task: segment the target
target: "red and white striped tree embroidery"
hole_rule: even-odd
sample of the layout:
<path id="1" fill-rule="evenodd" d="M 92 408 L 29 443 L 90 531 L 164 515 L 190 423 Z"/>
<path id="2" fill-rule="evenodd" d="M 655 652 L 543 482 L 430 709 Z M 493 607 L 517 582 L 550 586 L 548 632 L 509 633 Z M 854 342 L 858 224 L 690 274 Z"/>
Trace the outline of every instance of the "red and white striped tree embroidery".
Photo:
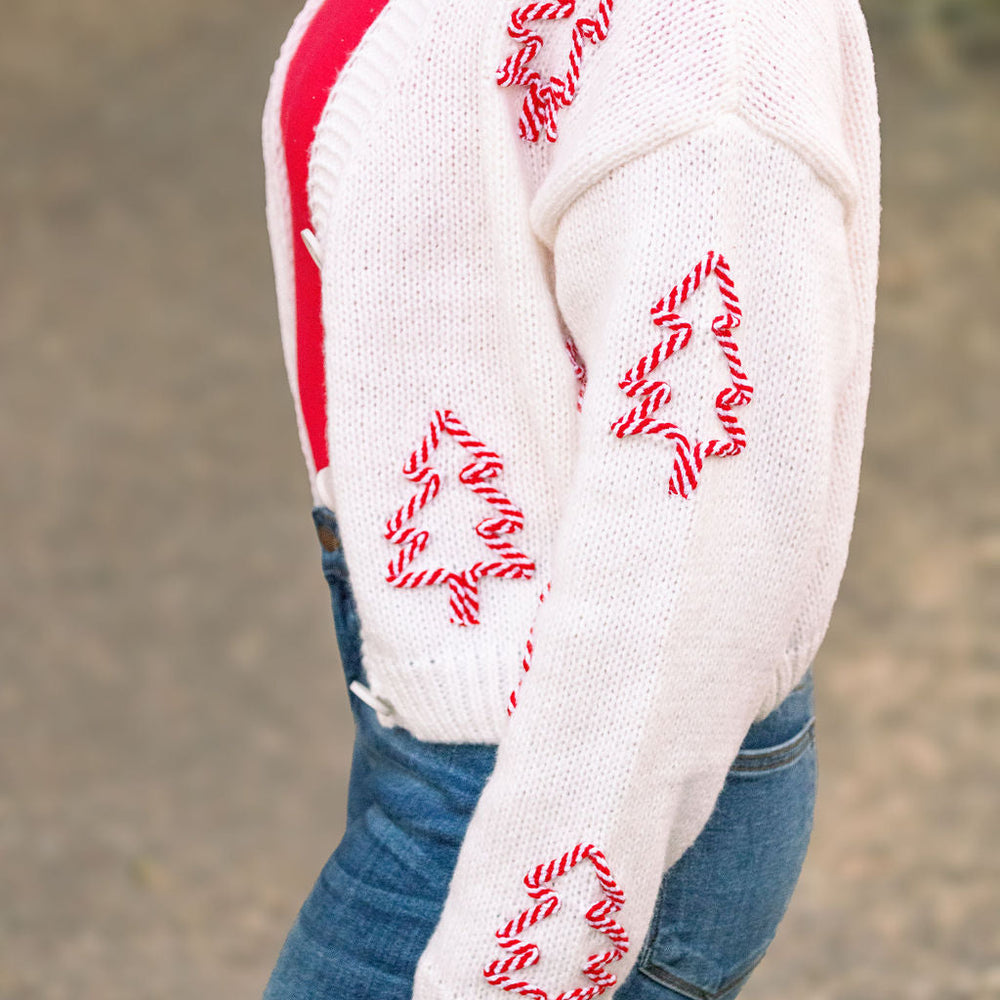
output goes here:
<path id="1" fill-rule="evenodd" d="M 498 85 L 506 87 L 517 85 L 527 87 L 519 120 L 519 135 L 526 141 L 537 142 L 543 133 L 548 141 L 553 142 L 557 139 L 557 109 L 571 105 L 577 89 L 585 43 L 595 44 L 606 37 L 615 0 L 599 0 L 595 17 L 577 17 L 572 30 L 568 67 L 562 75 L 554 75 L 543 81 L 540 73 L 530 65 L 543 47 L 543 37 L 525 26 L 534 21 L 564 19 L 575 15 L 576 0 L 555 0 L 555 2 L 530 3 L 517 8 L 511 13 L 507 29 L 508 35 L 522 43 L 520 48 L 505 59 L 495 72 Z"/>
<path id="2" fill-rule="evenodd" d="M 586 388 L 587 378 L 586 366 L 580 355 L 574 339 L 571 335 L 567 335 L 564 340 L 564 344 L 568 352 L 579 387 L 576 406 L 578 411 L 582 411 L 582 403 Z"/>
<path id="3" fill-rule="evenodd" d="M 533 641 L 534 623 L 529 630 L 521 665 L 522 674 L 509 696 L 506 712 L 509 718 L 517 706 L 517 700 L 524 677 L 530 670 L 533 651 Z M 539 604 L 542 604 L 551 588 L 551 581 L 548 581 L 539 596 Z"/>
<path id="4" fill-rule="evenodd" d="M 607 937 L 611 945 L 609 950 L 589 955 L 582 973 L 595 984 L 591 987 L 578 987 L 559 993 L 553 1000 L 591 1000 L 617 984 L 617 976 L 607 971 L 607 966 L 623 957 L 630 947 L 626 930 L 613 917 L 625 903 L 625 896 L 612 875 L 604 854 L 592 844 L 579 844 L 560 858 L 534 868 L 525 875 L 524 883 L 529 896 L 536 902 L 495 932 L 501 948 L 508 952 L 508 957 L 495 960 L 483 969 L 483 974 L 490 983 L 504 990 L 537 1000 L 549 1000 L 546 991 L 532 984 L 520 975 L 521 971 L 538 963 L 541 956 L 539 946 L 519 939 L 525 929 L 550 916 L 559 908 L 560 900 L 550 883 L 584 860 L 592 862 L 603 896 L 586 911 L 585 919 L 592 928 Z"/>
<path id="5" fill-rule="evenodd" d="M 675 458 L 668 491 L 686 498 L 696 489 L 705 458 L 711 456 L 732 456 L 740 453 L 746 445 L 746 435 L 733 412 L 733 408 L 750 403 L 753 390 L 740 360 L 733 332 L 740 325 L 741 311 L 728 264 L 722 255 L 711 250 L 684 279 L 651 308 L 654 325 L 666 328 L 667 333 L 648 354 L 626 373 L 619 386 L 631 398 L 638 398 L 641 402 L 611 424 L 609 430 L 618 437 L 645 434 L 661 436 L 676 444 Z M 672 398 L 668 382 L 648 380 L 647 376 L 663 361 L 689 344 L 692 326 L 681 319 L 676 310 L 714 273 L 726 311 L 713 319 L 712 330 L 727 359 L 732 386 L 720 390 L 715 401 L 716 413 L 726 433 L 727 438 L 704 441 L 691 441 L 677 425 L 653 415 Z"/>
<path id="6" fill-rule="evenodd" d="M 462 626 L 479 624 L 478 579 L 485 577 L 532 578 L 536 565 L 505 537 L 524 528 L 523 512 L 492 482 L 504 469 L 499 456 L 473 437 L 452 410 L 435 410 L 427 434 L 402 467 L 403 474 L 420 488 L 387 522 L 384 537 L 403 548 L 388 565 L 385 580 L 400 589 L 445 584 L 450 588 L 451 622 Z M 476 532 L 493 554 L 491 559 L 480 561 L 463 570 L 434 569 L 415 572 L 405 570 L 428 544 L 429 534 L 406 524 L 439 493 L 441 478 L 430 464 L 430 456 L 441 442 L 443 433 L 450 435 L 474 457 L 460 470 L 459 480 L 497 510 L 498 516 L 484 518 L 475 527 Z"/>
<path id="7" fill-rule="evenodd" d="M 582 410 L 582 403 L 586 388 L 587 380 L 586 366 L 578 351 L 575 341 L 572 336 L 567 334 L 564 339 L 564 345 L 568 353 L 579 387 L 576 405 L 578 412 Z M 506 711 L 509 718 L 517 706 L 518 696 L 525 676 L 530 670 L 533 651 L 533 642 L 534 624 L 530 627 L 521 663 L 522 673 L 516 684 L 509 694 Z M 539 596 L 539 606 L 543 603 L 551 588 L 551 581 L 547 581 Z"/>

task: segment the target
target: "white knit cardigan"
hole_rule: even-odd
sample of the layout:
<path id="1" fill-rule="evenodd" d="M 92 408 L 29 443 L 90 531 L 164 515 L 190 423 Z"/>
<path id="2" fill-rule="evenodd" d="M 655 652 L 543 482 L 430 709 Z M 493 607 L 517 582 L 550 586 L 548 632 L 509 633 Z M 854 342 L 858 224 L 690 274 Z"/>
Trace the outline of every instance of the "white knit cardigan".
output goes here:
<path id="1" fill-rule="evenodd" d="M 312 247 L 322 272 L 329 466 L 317 470 L 302 433 L 314 500 L 336 511 L 360 617 L 363 665 L 379 720 L 430 741 L 499 743 L 496 765 L 471 820 L 439 924 L 417 968 L 415 1000 L 476 1000 L 511 993 L 578 1000 L 614 993 L 633 965 L 650 921 L 661 876 L 703 829 L 749 725 L 771 713 L 803 675 L 825 635 L 847 556 L 857 494 L 870 371 L 879 232 L 879 133 L 872 55 L 858 0 L 566 0 L 516 7 L 508 0 L 389 0 L 335 82 L 312 144 L 309 173 Z M 264 120 L 267 203 L 282 335 L 293 393 L 297 396 L 291 216 L 278 115 L 286 68 L 318 2 L 310 0 L 292 28 L 274 70 Z"/>

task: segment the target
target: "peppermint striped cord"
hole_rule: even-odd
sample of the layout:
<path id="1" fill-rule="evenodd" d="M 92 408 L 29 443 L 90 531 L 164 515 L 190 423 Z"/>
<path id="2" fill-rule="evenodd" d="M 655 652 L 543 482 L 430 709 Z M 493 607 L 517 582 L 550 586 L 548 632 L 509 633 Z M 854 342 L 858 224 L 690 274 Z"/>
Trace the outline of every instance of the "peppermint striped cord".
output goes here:
<path id="1" fill-rule="evenodd" d="M 523 674 L 529 673 L 533 651 L 533 640 L 534 622 L 529 630 L 528 638 L 526 641 L 524 654 L 522 658 L 522 675 L 517 684 L 511 692 L 508 699 L 507 714 L 509 718 L 517 706 L 517 700 L 521 685 L 524 679 Z M 539 596 L 539 604 L 543 603 L 547 594 L 551 588 L 551 581 L 548 581 Z"/>
<path id="2" fill-rule="evenodd" d="M 573 366 L 574 374 L 579 384 L 578 396 L 576 406 L 578 411 L 582 411 L 582 403 L 585 392 L 587 379 L 586 367 L 579 353 L 574 340 L 571 336 L 566 336 L 564 343 Z"/>
<path id="3" fill-rule="evenodd" d="M 609 431 L 620 438 L 643 434 L 661 436 L 675 444 L 675 457 L 667 492 L 687 498 L 696 488 L 705 457 L 739 454 L 746 447 L 746 433 L 731 410 L 750 402 L 754 390 L 743 368 L 732 332 L 740 326 L 742 315 L 728 264 L 722 255 L 710 250 L 706 257 L 666 296 L 653 305 L 651 312 L 654 324 L 669 331 L 638 363 L 627 371 L 619 386 L 631 398 L 639 398 L 639 404 L 611 423 Z M 727 312 L 713 320 L 712 330 L 726 357 L 732 386 L 719 391 L 715 401 L 716 413 L 728 438 L 692 442 L 675 423 L 655 418 L 654 414 L 671 399 L 671 386 L 666 382 L 647 378 L 660 363 L 687 346 L 692 335 L 692 326 L 680 318 L 677 310 L 714 273 Z"/>
<path id="4" fill-rule="evenodd" d="M 497 85 L 507 87 L 517 85 L 527 88 L 519 118 L 519 135 L 526 141 L 537 142 L 543 133 L 547 141 L 554 142 L 557 137 L 557 113 L 559 108 L 570 106 L 577 91 L 585 43 L 596 44 L 607 36 L 614 0 L 600 0 L 595 17 L 577 17 L 571 35 L 571 48 L 568 58 L 569 67 L 562 76 L 551 76 L 545 82 L 531 64 L 544 44 L 542 36 L 527 28 L 525 24 L 535 21 L 563 19 L 574 15 L 576 7 L 576 0 L 558 0 L 558 2 L 532 3 L 515 9 L 510 15 L 507 31 L 509 36 L 521 42 L 521 47 L 505 59 L 496 70 Z"/>
<path id="5" fill-rule="evenodd" d="M 524 528 L 524 514 L 492 481 L 504 470 L 500 457 L 472 435 L 452 410 L 435 410 L 427 433 L 403 465 L 403 475 L 421 487 L 386 522 L 384 537 L 402 548 L 388 564 L 384 579 L 395 587 L 400 588 L 447 584 L 450 591 L 451 622 L 463 626 L 479 624 L 478 580 L 484 577 L 529 578 L 534 575 L 535 564 L 505 537 Z M 429 533 L 406 525 L 440 492 L 440 477 L 430 464 L 431 456 L 442 440 L 442 433 L 447 433 L 473 455 L 473 460 L 461 469 L 458 480 L 495 508 L 498 516 L 484 518 L 475 527 L 476 532 L 493 554 L 493 559 L 480 561 L 461 571 L 450 571 L 442 567 L 419 571 L 406 570 L 428 544 Z"/>
<path id="6" fill-rule="evenodd" d="M 589 987 L 579 987 L 559 993 L 555 1000 L 592 1000 L 617 984 L 617 976 L 607 971 L 607 966 L 623 957 L 629 949 L 628 933 L 613 917 L 625 903 L 625 896 L 613 876 L 604 854 L 593 845 L 580 843 L 564 855 L 529 871 L 524 878 L 524 884 L 529 896 L 538 901 L 494 933 L 500 945 L 508 954 L 484 967 L 483 974 L 488 981 L 502 990 L 537 1000 L 548 1000 L 548 994 L 520 975 L 521 971 L 538 963 L 542 955 L 536 944 L 520 941 L 520 935 L 527 929 L 556 912 L 560 905 L 559 897 L 549 884 L 584 860 L 590 860 L 604 895 L 588 909 L 584 919 L 592 928 L 607 937 L 612 945 L 609 950 L 588 956 L 582 973 L 595 984 Z"/>

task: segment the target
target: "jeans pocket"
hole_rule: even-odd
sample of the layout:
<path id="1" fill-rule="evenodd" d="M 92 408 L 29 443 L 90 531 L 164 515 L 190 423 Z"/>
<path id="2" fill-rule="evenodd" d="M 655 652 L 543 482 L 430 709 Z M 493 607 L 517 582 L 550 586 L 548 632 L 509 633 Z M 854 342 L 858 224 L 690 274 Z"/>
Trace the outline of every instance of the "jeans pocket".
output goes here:
<path id="1" fill-rule="evenodd" d="M 741 748 L 730 768 L 730 775 L 750 775 L 759 774 L 794 764 L 815 743 L 815 717 L 811 715 L 799 731 L 787 739 L 775 745 L 762 748 Z"/>
<path id="2" fill-rule="evenodd" d="M 811 665 L 797 684 L 784 699 L 767 717 L 752 724 L 747 732 L 731 767 L 730 776 L 751 776 L 794 764 L 797 759 L 814 744 L 815 716 L 813 671 Z"/>
<path id="3" fill-rule="evenodd" d="M 767 951 L 787 908 L 803 866 L 812 827 L 816 787 L 816 759 L 811 677 L 766 718 L 751 728 L 731 768 L 710 818 L 690 848 L 663 876 L 651 924 L 636 966 L 638 981 L 631 992 L 623 987 L 622 1000 L 654 998 L 696 1000 L 733 1000 Z"/>
<path id="4" fill-rule="evenodd" d="M 728 965 L 723 971 L 704 962 L 699 965 L 692 962 L 691 956 L 682 956 L 672 962 L 665 963 L 649 961 L 640 966 L 641 972 L 667 991 L 666 997 L 690 1000 L 734 1000 L 766 952 L 766 945 L 734 968 Z"/>

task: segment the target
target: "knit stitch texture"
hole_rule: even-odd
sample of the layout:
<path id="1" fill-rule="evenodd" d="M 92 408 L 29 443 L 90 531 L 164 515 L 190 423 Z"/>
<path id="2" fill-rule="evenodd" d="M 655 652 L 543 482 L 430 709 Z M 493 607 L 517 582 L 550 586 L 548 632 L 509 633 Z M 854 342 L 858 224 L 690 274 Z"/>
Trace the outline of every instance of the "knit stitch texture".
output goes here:
<path id="1" fill-rule="evenodd" d="M 303 426 L 295 288 L 296 248 L 288 170 L 278 118 L 288 66 L 320 2 L 309 0 L 277 60 L 263 120 L 268 212 L 283 344 L 314 501 L 336 510 L 360 618 L 363 663 L 380 719 L 430 741 L 498 743 L 497 763 L 468 828 L 440 922 L 417 968 L 414 1000 L 488 1000 L 506 992 L 545 1000 L 611 997 L 636 961 L 662 876 L 704 828 L 747 728 L 781 703 L 810 665 L 826 632 L 845 565 L 856 503 L 870 374 L 879 234 L 879 132 L 872 54 L 858 0 L 580 0 L 518 6 L 507 0 L 387 0 L 326 96 L 308 161 L 309 240 L 320 269 L 326 429 L 321 463 Z"/>

